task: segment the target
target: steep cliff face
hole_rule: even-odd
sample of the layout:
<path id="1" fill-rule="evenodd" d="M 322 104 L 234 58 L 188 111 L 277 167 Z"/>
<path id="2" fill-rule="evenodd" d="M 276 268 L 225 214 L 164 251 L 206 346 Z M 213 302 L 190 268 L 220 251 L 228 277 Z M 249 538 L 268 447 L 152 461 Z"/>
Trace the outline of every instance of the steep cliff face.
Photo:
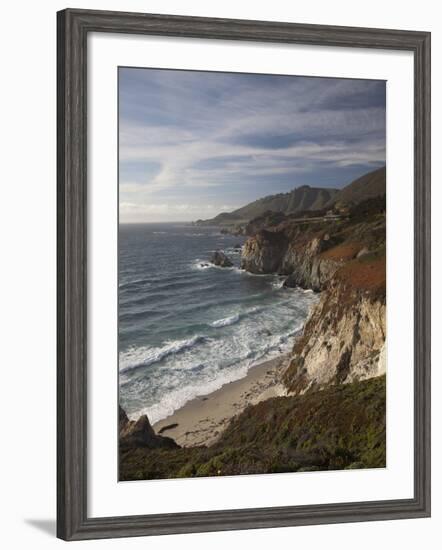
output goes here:
<path id="1" fill-rule="evenodd" d="M 255 236 L 247 240 L 243 248 L 241 256 L 241 268 L 256 274 L 262 274 L 271 273 L 279 271 L 282 261 L 287 250 L 288 240 L 283 231 L 270 231 L 263 229 L 258 232 Z"/>
<path id="2" fill-rule="evenodd" d="M 338 222 L 323 222 L 281 223 L 259 231 L 247 240 L 243 248 L 241 267 L 254 273 L 277 273 L 288 276 L 284 286 L 308 288 L 322 292 L 320 300 L 313 310 L 302 335 L 295 344 L 290 363 L 284 377 L 284 382 L 289 393 L 303 393 L 312 388 L 361 380 L 381 375 L 385 372 L 386 309 L 385 304 L 385 220 L 382 203 L 369 201 L 364 208 L 358 207 L 358 213 Z"/>
<path id="3" fill-rule="evenodd" d="M 385 299 L 385 258 L 376 258 L 369 261 L 359 261 L 339 269 L 327 288 L 323 293 L 306 324 L 302 335 L 295 344 L 290 363 L 284 375 L 284 382 L 289 393 L 300 394 L 312 388 L 319 388 L 332 384 L 339 384 L 371 378 L 385 373 L 386 304 Z"/>
<path id="4" fill-rule="evenodd" d="M 280 267 L 281 273 L 289 275 L 285 282 L 285 286 L 292 287 L 310 288 L 316 291 L 320 291 L 340 266 L 342 262 L 341 258 L 331 259 L 323 256 L 322 253 L 329 247 L 330 235 L 326 233 L 320 236 L 315 236 L 309 241 L 300 246 L 298 242 L 291 243 L 287 249 Z"/>
<path id="5" fill-rule="evenodd" d="M 324 253 L 335 246 L 335 240 L 326 229 L 308 228 L 303 231 L 298 228 L 284 226 L 279 229 L 270 230 L 261 230 L 255 235 L 247 240 L 242 250 L 241 267 L 250 272 L 258 274 L 272 273 L 276 272 L 287 276 L 285 286 L 307 288 L 320 291 L 341 265 L 347 260 L 349 255 L 348 251 L 343 255 L 336 254 L 331 256 Z M 355 257 L 363 245 L 352 247 L 349 258 Z"/>

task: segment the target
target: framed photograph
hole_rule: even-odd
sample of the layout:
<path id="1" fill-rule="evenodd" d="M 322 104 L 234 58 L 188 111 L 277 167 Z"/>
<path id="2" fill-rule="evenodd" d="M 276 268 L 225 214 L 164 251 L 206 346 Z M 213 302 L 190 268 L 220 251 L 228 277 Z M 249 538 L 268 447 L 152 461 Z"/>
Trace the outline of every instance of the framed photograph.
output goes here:
<path id="1" fill-rule="evenodd" d="M 67 9 L 58 14 L 58 537 L 73 540 L 425 517 L 430 515 L 430 33 L 423 32 Z"/>

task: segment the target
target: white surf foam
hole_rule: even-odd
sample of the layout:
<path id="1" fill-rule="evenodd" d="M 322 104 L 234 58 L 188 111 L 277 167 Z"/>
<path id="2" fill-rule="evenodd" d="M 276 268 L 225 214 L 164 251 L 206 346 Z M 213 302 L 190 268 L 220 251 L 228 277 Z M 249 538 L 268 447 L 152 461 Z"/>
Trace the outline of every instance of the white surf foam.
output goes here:
<path id="1" fill-rule="evenodd" d="M 141 366 L 146 366 L 159 361 L 171 355 L 175 355 L 196 345 L 204 341 L 206 337 L 203 335 L 197 335 L 188 339 L 167 342 L 161 347 L 147 347 L 132 348 L 121 354 L 119 358 L 119 364 L 120 372 L 124 372 Z"/>
<path id="2" fill-rule="evenodd" d="M 236 314 L 231 316 L 217 320 L 211 323 L 210 322 L 210 326 L 215 327 L 223 327 L 232 325 L 236 323 L 240 320 L 240 314 Z"/>
<path id="3" fill-rule="evenodd" d="M 167 417 L 193 399 L 211 393 L 227 383 L 244 377 L 252 366 L 290 351 L 293 345 L 293 337 L 299 332 L 307 315 L 309 307 L 316 299 L 315 295 L 307 295 L 294 289 L 292 293 L 283 293 L 278 300 L 264 306 L 252 306 L 240 311 L 220 312 L 219 319 L 209 322 L 217 330 L 196 337 L 166 343 L 156 348 L 141 348 L 137 350 L 131 350 L 120 356 L 120 368 L 127 371 L 120 377 L 120 392 L 129 395 L 132 402 L 128 409 L 129 414 L 136 418 L 141 414 L 147 414 L 152 424 Z M 139 371 L 139 377 L 130 370 L 138 365 L 150 365 L 146 371 Z M 231 324 L 235 325 L 232 331 L 228 329 Z M 160 364 L 151 364 L 163 359 Z"/>

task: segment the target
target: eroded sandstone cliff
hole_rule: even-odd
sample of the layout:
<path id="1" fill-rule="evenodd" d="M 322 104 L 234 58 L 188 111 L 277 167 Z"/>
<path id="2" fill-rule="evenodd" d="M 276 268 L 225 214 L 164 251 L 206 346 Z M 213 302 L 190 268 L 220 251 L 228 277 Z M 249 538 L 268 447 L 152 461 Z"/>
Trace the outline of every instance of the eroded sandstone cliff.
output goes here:
<path id="1" fill-rule="evenodd" d="M 383 374 L 385 369 L 386 310 L 385 291 L 385 219 L 383 202 L 370 200 L 364 205 L 360 205 L 344 219 L 300 222 L 286 221 L 260 230 L 246 241 L 242 253 L 242 268 L 254 273 L 278 273 L 287 276 L 285 286 L 308 288 L 322 292 L 320 300 L 311 313 L 303 332 L 295 344 L 290 363 L 284 377 L 284 382 L 289 393 L 303 393 L 311 388 L 362 380 Z"/>
<path id="2" fill-rule="evenodd" d="M 323 387 L 329 384 L 338 384 L 371 378 L 385 373 L 386 306 L 385 295 L 385 256 L 373 257 L 369 255 L 363 259 L 358 259 L 340 268 L 330 282 L 311 314 L 300 338 L 296 341 L 292 354 L 292 358 L 284 376 L 284 381 L 289 393 L 302 393 L 314 387 Z"/>

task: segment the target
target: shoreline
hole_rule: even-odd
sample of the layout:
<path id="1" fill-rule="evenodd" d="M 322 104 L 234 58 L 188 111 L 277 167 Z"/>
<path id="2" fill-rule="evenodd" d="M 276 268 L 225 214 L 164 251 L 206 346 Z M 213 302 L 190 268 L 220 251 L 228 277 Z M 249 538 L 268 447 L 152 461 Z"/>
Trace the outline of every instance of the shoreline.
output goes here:
<path id="1" fill-rule="evenodd" d="M 286 353 L 252 366 L 243 378 L 226 384 L 214 392 L 196 398 L 190 401 L 171 415 L 152 425 L 156 433 L 173 438 L 181 447 L 192 447 L 202 445 L 209 446 L 215 443 L 232 418 L 240 413 L 248 406 L 270 398 L 285 395 L 285 389 L 281 382 L 281 375 L 287 364 L 290 353 Z"/>

